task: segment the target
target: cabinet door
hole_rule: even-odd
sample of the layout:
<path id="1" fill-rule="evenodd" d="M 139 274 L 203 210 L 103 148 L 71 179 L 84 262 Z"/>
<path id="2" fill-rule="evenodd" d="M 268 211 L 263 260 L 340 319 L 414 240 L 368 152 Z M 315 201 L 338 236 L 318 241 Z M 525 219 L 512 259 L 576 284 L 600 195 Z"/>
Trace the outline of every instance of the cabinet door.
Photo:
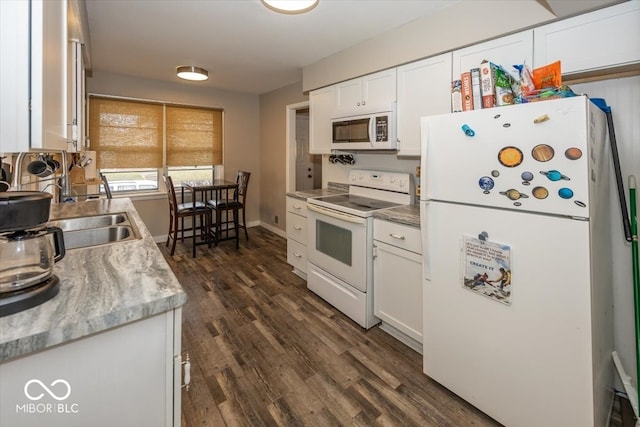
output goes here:
<path id="1" fill-rule="evenodd" d="M 369 75 L 362 78 L 362 103 L 361 108 L 362 114 L 366 114 L 370 113 L 390 110 L 394 106 L 393 104 L 396 100 L 396 69 L 394 68 Z"/>
<path id="2" fill-rule="evenodd" d="M 310 107 L 310 117 L 309 154 L 330 154 L 331 150 L 332 134 L 331 119 L 333 115 L 334 107 L 334 86 L 320 89 L 311 92 L 309 97 Z"/>
<path id="3" fill-rule="evenodd" d="M 453 51 L 453 63 L 451 80 L 460 79 L 461 73 L 480 66 L 480 63 L 485 59 L 501 66 L 506 70 L 511 72 L 514 64 L 522 64 L 524 60 L 532 69 L 533 59 L 533 30 L 528 30 L 523 32 L 518 33 L 470 46 L 466 48 Z"/>
<path id="4" fill-rule="evenodd" d="M 66 131 L 67 103 L 67 0 L 53 1 L 32 0 L 31 6 L 31 148 L 67 149 Z"/>
<path id="5" fill-rule="evenodd" d="M 628 65 L 640 62 L 640 1 L 629 1 L 590 13 L 577 16 L 534 29 L 535 51 L 534 62 L 535 68 L 561 59 L 562 74 L 568 74 L 591 71 Z"/>
<path id="6" fill-rule="evenodd" d="M 81 426 L 172 426 L 174 418 L 173 413 L 175 395 L 173 370 L 174 346 L 174 313 L 172 311 L 131 323 L 94 335 L 27 356 L 0 363 L 0 426 L 20 426 L 33 425 L 53 427 Z M 41 399 L 29 398 L 42 395 Z"/>
<path id="7" fill-rule="evenodd" d="M 422 343 L 422 257 L 418 254 L 395 247 L 379 241 L 374 241 L 375 248 L 374 267 L 374 314 L 381 319 L 413 339 Z"/>
<path id="8" fill-rule="evenodd" d="M 335 85 L 335 110 L 337 116 L 344 116 L 357 115 L 359 109 L 362 105 L 363 100 L 362 89 L 362 78 L 357 78 L 350 80 Z"/>
<path id="9" fill-rule="evenodd" d="M 398 156 L 419 156 L 421 140 L 420 127 L 420 117 L 429 115 L 449 113 L 450 110 L 451 53 L 447 53 L 412 63 L 397 68 L 397 118 Z"/>
<path id="10" fill-rule="evenodd" d="M 29 145 L 29 3 L 25 1 L 0 1 L 0 50 L 2 57 L 0 64 L 0 153 L 28 151 Z"/>

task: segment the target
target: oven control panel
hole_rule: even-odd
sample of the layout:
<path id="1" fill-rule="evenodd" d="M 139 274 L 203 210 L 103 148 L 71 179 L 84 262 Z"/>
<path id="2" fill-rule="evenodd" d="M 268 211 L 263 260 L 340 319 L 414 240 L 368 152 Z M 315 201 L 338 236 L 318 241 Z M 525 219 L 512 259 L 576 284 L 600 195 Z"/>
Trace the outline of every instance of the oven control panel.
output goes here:
<path id="1" fill-rule="evenodd" d="M 364 170 L 351 170 L 349 174 L 349 184 L 363 187 L 413 194 L 412 178 L 410 173 L 380 171 Z"/>

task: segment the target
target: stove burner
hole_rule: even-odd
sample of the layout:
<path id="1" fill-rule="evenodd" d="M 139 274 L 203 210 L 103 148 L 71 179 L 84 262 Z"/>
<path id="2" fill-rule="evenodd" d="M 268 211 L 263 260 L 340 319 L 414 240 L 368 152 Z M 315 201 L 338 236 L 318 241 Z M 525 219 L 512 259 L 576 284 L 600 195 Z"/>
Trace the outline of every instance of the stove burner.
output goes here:
<path id="1" fill-rule="evenodd" d="M 59 278 L 54 275 L 42 283 L 18 290 L 0 294 L 0 317 L 16 313 L 41 304 L 56 296 L 59 290 Z"/>

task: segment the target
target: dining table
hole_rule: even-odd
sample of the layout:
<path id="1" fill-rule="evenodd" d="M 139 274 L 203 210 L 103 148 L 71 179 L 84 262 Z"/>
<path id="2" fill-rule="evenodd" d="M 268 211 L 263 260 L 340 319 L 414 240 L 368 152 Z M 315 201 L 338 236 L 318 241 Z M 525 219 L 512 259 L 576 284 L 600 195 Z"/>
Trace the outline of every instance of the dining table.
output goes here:
<path id="1" fill-rule="evenodd" d="M 182 190 L 187 190 L 191 192 L 191 200 L 193 204 L 192 215 L 192 224 L 195 224 L 196 218 L 199 214 L 196 210 L 196 202 L 200 201 L 207 205 L 208 200 L 226 200 L 238 202 L 238 183 L 234 181 L 230 181 L 222 179 L 213 179 L 215 180 L 182 181 Z M 227 233 L 226 237 L 221 237 L 220 224 L 217 224 L 216 233 L 210 229 L 206 231 L 206 237 L 198 242 L 195 230 L 192 234 L 193 244 L 193 257 L 196 258 L 196 246 L 206 244 L 210 247 L 213 242 L 216 246 L 221 241 L 235 239 L 237 249 L 239 246 L 238 220 L 234 220 L 234 232 L 232 236 Z M 234 208 L 233 211 L 234 218 L 237 218 L 238 214 L 237 203 L 233 203 Z"/>

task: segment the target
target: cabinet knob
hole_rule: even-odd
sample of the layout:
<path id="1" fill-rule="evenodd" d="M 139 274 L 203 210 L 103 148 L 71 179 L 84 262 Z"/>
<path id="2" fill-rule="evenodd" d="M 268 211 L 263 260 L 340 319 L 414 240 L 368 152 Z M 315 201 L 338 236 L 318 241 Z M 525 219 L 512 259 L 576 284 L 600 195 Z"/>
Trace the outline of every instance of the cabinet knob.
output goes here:
<path id="1" fill-rule="evenodd" d="M 366 101 L 362 101 L 362 104 L 363 106 L 366 105 Z"/>
<path id="2" fill-rule="evenodd" d="M 293 227 L 295 228 L 293 229 L 298 230 L 302 230 L 302 227 L 297 225 Z"/>
<path id="3" fill-rule="evenodd" d="M 299 253 L 295 252 L 294 251 L 293 255 L 298 258 L 301 258 L 301 255 Z"/>
<path id="4" fill-rule="evenodd" d="M 360 106 L 360 102 L 356 102 L 358 103 L 355 105 Z"/>

